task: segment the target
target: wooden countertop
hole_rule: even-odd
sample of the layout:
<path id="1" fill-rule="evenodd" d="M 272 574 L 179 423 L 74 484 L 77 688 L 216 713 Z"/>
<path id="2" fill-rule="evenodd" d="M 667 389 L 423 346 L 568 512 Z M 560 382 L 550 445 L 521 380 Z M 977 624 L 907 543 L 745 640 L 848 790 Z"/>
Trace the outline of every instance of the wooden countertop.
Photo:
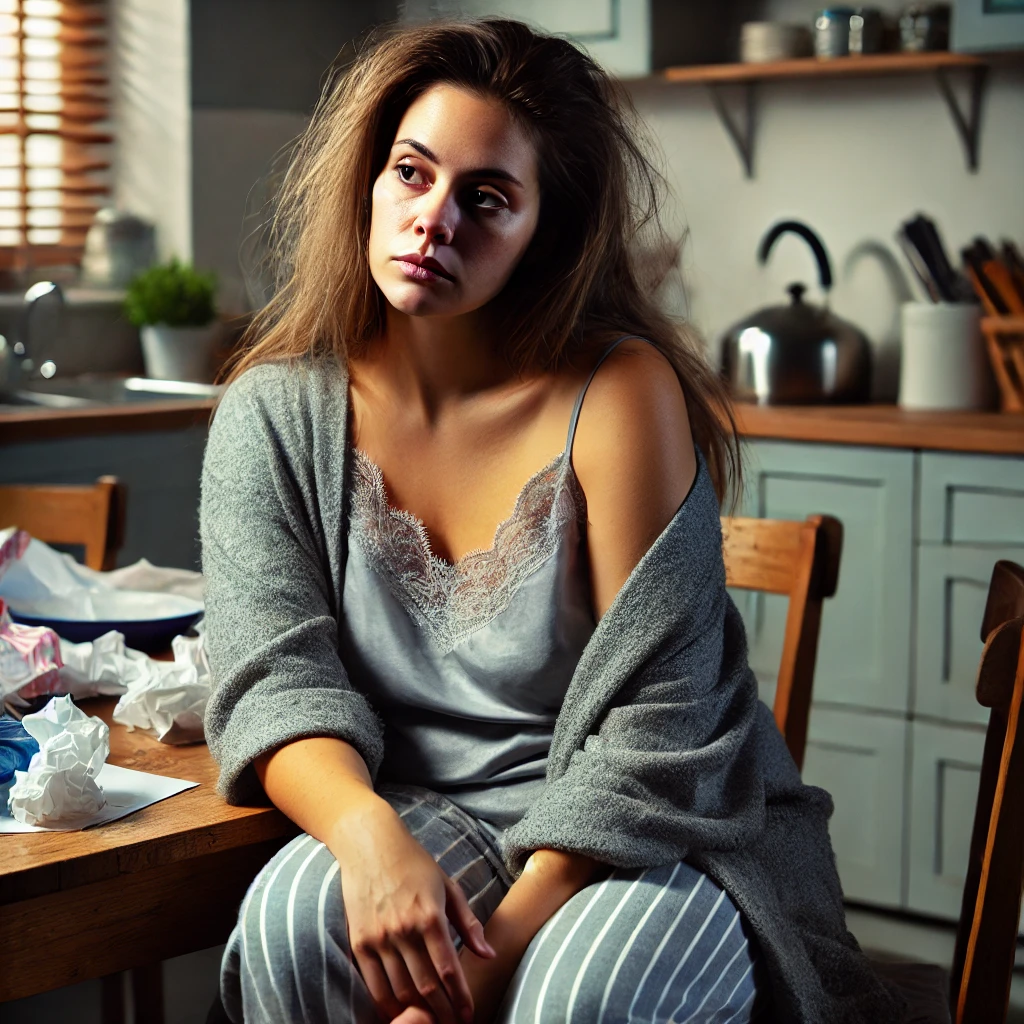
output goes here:
<path id="1" fill-rule="evenodd" d="M 737 402 L 733 408 L 742 437 L 808 442 L 1010 455 L 1024 455 L 1024 415 L 992 412 L 909 411 L 890 405 L 845 406 L 759 406 Z M 33 407 L 13 408 L 0 412 L 0 444 L 75 436 L 186 428 L 207 424 L 215 403 L 209 399 L 188 399 L 58 410 Z"/>
<path id="2" fill-rule="evenodd" d="M 733 408 L 740 434 L 744 437 L 809 442 L 1024 456 L 1024 414 L 965 411 L 909 411 L 890 405 L 844 406 L 759 406 L 737 402 Z"/>
<path id="3" fill-rule="evenodd" d="M 69 409 L 51 409 L 32 406 L 7 407 L 0 412 L 0 444 L 87 435 L 180 429 L 207 424 L 215 404 L 213 399 L 161 399 L 150 402 L 137 402 Z"/>

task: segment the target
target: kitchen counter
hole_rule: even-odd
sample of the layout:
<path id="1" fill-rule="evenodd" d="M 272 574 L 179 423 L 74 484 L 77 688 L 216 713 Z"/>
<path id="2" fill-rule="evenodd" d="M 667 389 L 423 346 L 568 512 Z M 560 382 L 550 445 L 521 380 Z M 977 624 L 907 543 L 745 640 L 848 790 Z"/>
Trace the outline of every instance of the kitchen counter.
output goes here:
<path id="1" fill-rule="evenodd" d="M 984 454 L 1024 455 L 1024 414 L 968 411 L 909 411 L 890 405 L 828 406 L 759 406 L 737 402 L 733 408 L 740 433 L 743 437 L 877 447 L 947 451 Z"/>
<path id="2" fill-rule="evenodd" d="M 208 424 L 215 403 L 213 399 L 163 399 L 119 405 L 108 405 L 69 409 L 53 409 L 30 406 L 18 407 L 10 406 L 0 410 L 0 444 L 81 436 L 173 430 Z"/>
<path id="3" fill-rule="evenodd" d="M 985 454 L 1024 455 L 1024 414 L 942 411 L 907 411 L 891 405 L 846 406 L 757 406 L 738 402 L 733 408 L 742 437 L 866 446 L 952 451 Z M 215 404 L 212 399 L 157 400 L 149 402 L 71 409 L 47 409 L 35 407 L 10 407 L 0 412 L 0 444 L 65 437 L 180 429 L 207 424 Z"/>

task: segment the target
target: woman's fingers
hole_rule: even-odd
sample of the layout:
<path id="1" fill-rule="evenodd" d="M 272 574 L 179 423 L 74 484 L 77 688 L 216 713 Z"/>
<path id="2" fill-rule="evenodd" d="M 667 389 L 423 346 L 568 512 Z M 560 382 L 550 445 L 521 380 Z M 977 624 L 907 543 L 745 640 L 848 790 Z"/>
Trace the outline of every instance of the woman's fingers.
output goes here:
<path id="1" fill-rule="evenodd" d="M 460 886 L 445 874 L 444 879 L 447 894 L 446 911 L 448 917 L 469 948 L 479 956 L 489 958 L 496 956 L 496 952 L 485 939 L 483 926 L 470 908 L 468 901 Z"/>
<path id="2" fill-rule="evenodd" d="M 387 973 L 381 960 L 373 950 L 353 947 L 353 953 L 358 967 L 379 1015 L 385 1020 L 390 1020 L 400 1014 L 405 1007 L 396 997 Z"/>
<path id="3" fill-rule="evenodd" d="M 438 1024 L 437 1019 L 430 1011 L 420 1007 L 412 1006 L 414 1007 L 408 1007 L 400 1014 L 391 1021 L 391 1024 Z"/>
<path id="4" fill-rule="evenodd" d="M 445 922 L 438 921 L 435 927 L 424 930 L 423 939 L 427 954 L 438 977 L 457 1016 L 464 1021 L 472 1021 L 474 1012 L 473 998 L 458 955 Z"/>
<path id="5" fill-rule="evenodd" d="M 404 961 L 412 980 L 417 998 L 409 999 L 408 1003 L 424 1002 L 437 1019 L 438 1024 L 461 1024 L 472 1021 L 472 1002 L 466 986 L 464 997 L 459 1003 L 452 1000 L 441 973 L 435 965 L 421 935 L 412 935 L 406 941 L 398 940 L 396 946 Z M 441 970 L 451 977 L 450 967 L 442 960 Z M 461 976 L 461 966 L 457 965 Z"/>
<path id="6" fill-rule="evenodd" d="M 409 956 L 396 940 L 392 939 L 393 944 L 381 947 L 378 951 L 379 957 L 390 984 L 390 988 L 399 1006 L 403 1008 L 412 1005 L 422 1005 L 425 1001 L 420 997 L 419 987 L 410 969 Z M 447 1020 L 442 1024 L 450 1024 Z M 420 973 L 418 967 L 416 973 Z"/>

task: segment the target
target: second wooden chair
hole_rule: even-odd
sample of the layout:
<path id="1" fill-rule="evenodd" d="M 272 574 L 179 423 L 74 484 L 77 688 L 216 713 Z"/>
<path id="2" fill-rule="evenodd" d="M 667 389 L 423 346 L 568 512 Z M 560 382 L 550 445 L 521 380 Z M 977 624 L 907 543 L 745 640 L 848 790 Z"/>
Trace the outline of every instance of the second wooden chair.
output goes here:
<path id="1" fill-rule="evenodd" d="M 736 517 L 722 517 L 723 545 L 727 586 L 782 595 L 789 599 L 784 640 L 773 708 L 775 719 L 798 768 L 802 768 L 806 743 L 823 600 L 834 595 L 837 585 L 843 535 L 842 524 L 830 515 L 809 515 L 803 522 Z"/>
<path id="2" fill-rule="evenodd" d="M 0 529 L 12 526 L 25 530 L 35 538 L 50 544 L 81 547 L 84 551 L 84 565 L 97 570 L 115 569 L 116 556 L 123 542 L 125 515 L 125 489 L 115 476 L 103 476 L 90 486 L 44 485 L 0 485 Z"/>

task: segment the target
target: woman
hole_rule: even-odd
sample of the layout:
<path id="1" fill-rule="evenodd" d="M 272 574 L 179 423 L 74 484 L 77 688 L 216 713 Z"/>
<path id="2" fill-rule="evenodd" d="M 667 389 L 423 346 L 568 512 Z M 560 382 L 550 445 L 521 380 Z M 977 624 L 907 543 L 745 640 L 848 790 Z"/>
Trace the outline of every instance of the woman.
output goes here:
<path id="1" fill-rule="evenodd" d="M 645 293 L 630 248 L 654 211 L 654 178 L 607 76 L 569 44 L 504 20 L 401 31 L 362 56 L 322 102 L 289 170 L 275 224 L 284 273 L 218 410 L 206 455 L 201 516 L 209 651 L 216 681 L 206 727 L 228 801 L 268 797 L 304 830 L 266 865 L 249 890 L 225 955 L 221 994 L 234 1021 L 601 1021 L 896 1020 L 899 1013 L 847 934 L 827 832 L 828 795 L 802 785 L 747 667 L 741 622 L 725 592 L 717 507 L 736 457 L 719 384 Z"/>

